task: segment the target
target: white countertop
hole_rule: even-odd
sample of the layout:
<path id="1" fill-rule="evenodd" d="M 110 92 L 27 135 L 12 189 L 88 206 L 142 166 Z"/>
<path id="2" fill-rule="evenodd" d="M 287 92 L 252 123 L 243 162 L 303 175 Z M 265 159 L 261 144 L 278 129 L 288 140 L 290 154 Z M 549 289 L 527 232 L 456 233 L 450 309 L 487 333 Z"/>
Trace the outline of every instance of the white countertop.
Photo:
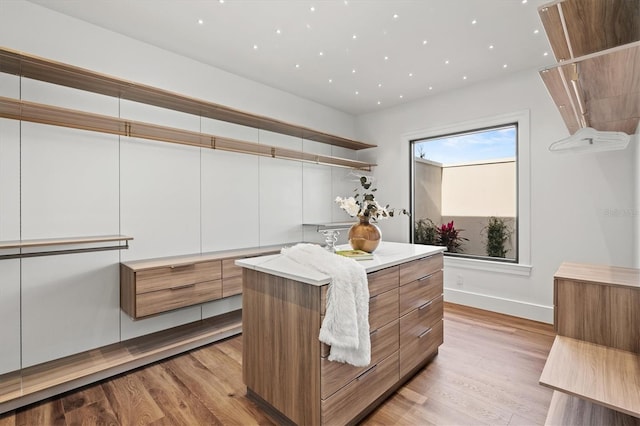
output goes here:
<path id="1" fill-rule="evenodd" d="M 330 283 L 330 277 L 311 268 L 301 265 L 282 255 L 278 254 L 236 260 L 235 264 L 242 267 L 318 286 Z M 419 245 L 404 243 L 382 242 L 373 254 L 375 259 L 358 261 L 368 273 L 445 251 L 444 247 L 437 246 Z M 352 249 L 347 245 L 335 247 L 339 250 Z"/>

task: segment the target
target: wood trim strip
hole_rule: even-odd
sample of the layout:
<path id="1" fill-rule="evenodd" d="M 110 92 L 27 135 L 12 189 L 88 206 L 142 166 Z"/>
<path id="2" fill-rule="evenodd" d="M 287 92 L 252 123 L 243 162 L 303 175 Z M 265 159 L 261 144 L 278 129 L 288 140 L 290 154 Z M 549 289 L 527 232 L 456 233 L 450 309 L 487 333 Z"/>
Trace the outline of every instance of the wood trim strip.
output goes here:
<path id="1" fill-rule="evenodd" d="M 0 97 L 0 117 L 37 123 L 105 133 L 128 137 L 139 138 L 219 150 L 333 166 L 366 170 L 370 171 L 375 164 L 329 156 L 310 153 L 272 146 L 249 142 L 208 134 L 119 118 L 96 114 L 10 98 Z"/>
<path id="2" fill-rule="evenodd" d="M 225 106 L 190 97 L 162 89 L 141 84 L 85 69 L 17 51 L 4 47 L 0 47 L 0 72 L 12 74 L 87 91 L 143 103 L 196 115 L 310 140 L 355 150 L 372 148 L 377 146 L 296 125 L 275 119 L 238 110 Z"/>

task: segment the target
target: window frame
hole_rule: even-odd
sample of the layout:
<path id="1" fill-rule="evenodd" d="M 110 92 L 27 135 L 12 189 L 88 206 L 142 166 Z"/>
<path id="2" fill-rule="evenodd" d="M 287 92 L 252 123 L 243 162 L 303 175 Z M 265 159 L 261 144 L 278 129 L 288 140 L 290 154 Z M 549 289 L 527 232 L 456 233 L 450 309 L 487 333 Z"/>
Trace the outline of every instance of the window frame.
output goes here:
<path id="1" fill-rule="evenodd" d="M 499 115 L 424 129 L 405 134 L 403 138 L 409 146 L 410 162 L 409 172 L 410 176 L 409 201 L 411 213 L 415 213 L 415 157 L 413 147 L 415 141 L 443 137 L 454 134 L 469 133 L 483 129 L 496 128 L 516 124 L 516 155 L 517 185 L 516 228 L 517 236 L 516 261 L 483 256 L 447 255 L 445 259 L 445 265 L 449 264 L 456 267 L 521 275 L 530 275 L 531 269 L 530 260 L 531 252 L 530 248 L 531 234 L 530 202 L 531 194 L 530 161 L 530 110 L 523 110 L 517 112 Z M 414 220 L 409 220 L 409 241 L 414 242 Z"/>

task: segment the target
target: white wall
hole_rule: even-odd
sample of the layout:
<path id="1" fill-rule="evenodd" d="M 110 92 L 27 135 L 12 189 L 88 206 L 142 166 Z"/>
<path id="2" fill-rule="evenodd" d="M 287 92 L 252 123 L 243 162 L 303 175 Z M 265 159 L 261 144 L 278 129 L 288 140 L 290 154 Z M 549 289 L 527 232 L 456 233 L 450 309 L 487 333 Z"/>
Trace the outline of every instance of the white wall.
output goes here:
<path id="1" fill-rule="evenodd" d="M 402 135 L 418 133 L 422 130 L 527 110 L 530 117 L 531 241 L 521 241 L 531 247 L 531 272 L 498 272 L 497 267 L 486 270 L 451 265 L 445 269 L 445 296 L 447 300 L 525 317 L 552 322 L 552 276 L 563 260 L 629 266 L 633 264 L 633 217 L 607 214 L 615 209 L 630 208 L 637 185 L 633 174 L 634 158 L 624 151 L 576 155 L 558 155 L 548 152 L 548 145 L 569 135 L 536 70 L 485 82 L 395 108 L 362 116 L 357 119 L 358 137 L 378 144 L 379 150 L 366 152 L 379 165 L 374 172 L 378 181 L 378 198 L 385 203 L 403 207 L 409 205 L 409 144 Z M 409 241 L 409 219 L 398 218 L 380 223 L 386 240 Z M 462 285 L 455 284 L 461 279 Z"/>
<path id="2" fill-rule="evenodd" d="M 328 222 L 345 219 L 332 204 L 335 196 L 352 190 L 345 169 L 232 153 L 9 120 L 0 120 L 0 240 L 121 234 L 133 236 L 129 251 L 62 255 L 18 261 L 0 260 L 2 283 L 0 290 L 0 340 L 7 343 L 0 350 L 0 373 L 240 308 L 241 297 L 190 307 L 135 322 L 119 310 L 118 264 L 122 261 L 248 247 L 323 239 L 315 232 L 302 228 L 305 221 Z M 0 46 L 85 68 L 349 138 L 355 137 L 354 117 L 108 31 L 21 0 L 0 0 Z M 354 151 L 141 104 L 0 73 L 0 95 L 246 140 L 253 142 L 357 159 Z"/>
<path id="3" fill-rule="evenodd" d="M 634 256 L 634 262 L 633 266 L 640 269 L 640 123 L 636 130 L 636 132 L 630 143 L 632 149 L 635 154 L 634 157 L 634 171 L 633 180 L 635 188 L 633 216 L 635 219 L 635 228 L 633 233 L 634 237 L 634 248 L 633 252 Z"/>

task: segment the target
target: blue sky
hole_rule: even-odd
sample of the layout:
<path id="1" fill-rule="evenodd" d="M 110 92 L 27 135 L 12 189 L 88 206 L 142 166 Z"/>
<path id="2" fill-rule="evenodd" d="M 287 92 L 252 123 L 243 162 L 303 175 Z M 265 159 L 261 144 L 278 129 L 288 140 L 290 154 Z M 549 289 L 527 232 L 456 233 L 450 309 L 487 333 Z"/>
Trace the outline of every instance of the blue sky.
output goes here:
<path id="1" fill-rule="evenodd" d="M 445 165 L 457 163 L 514 157 L 516 156 L 516 126 L 511 127 L 435 139 L 431 139 L 426 142 L 414 142 L 414 155 L 419 158 L 421 152 L 425 154 L 423 158 L 441 163 Z"/>

